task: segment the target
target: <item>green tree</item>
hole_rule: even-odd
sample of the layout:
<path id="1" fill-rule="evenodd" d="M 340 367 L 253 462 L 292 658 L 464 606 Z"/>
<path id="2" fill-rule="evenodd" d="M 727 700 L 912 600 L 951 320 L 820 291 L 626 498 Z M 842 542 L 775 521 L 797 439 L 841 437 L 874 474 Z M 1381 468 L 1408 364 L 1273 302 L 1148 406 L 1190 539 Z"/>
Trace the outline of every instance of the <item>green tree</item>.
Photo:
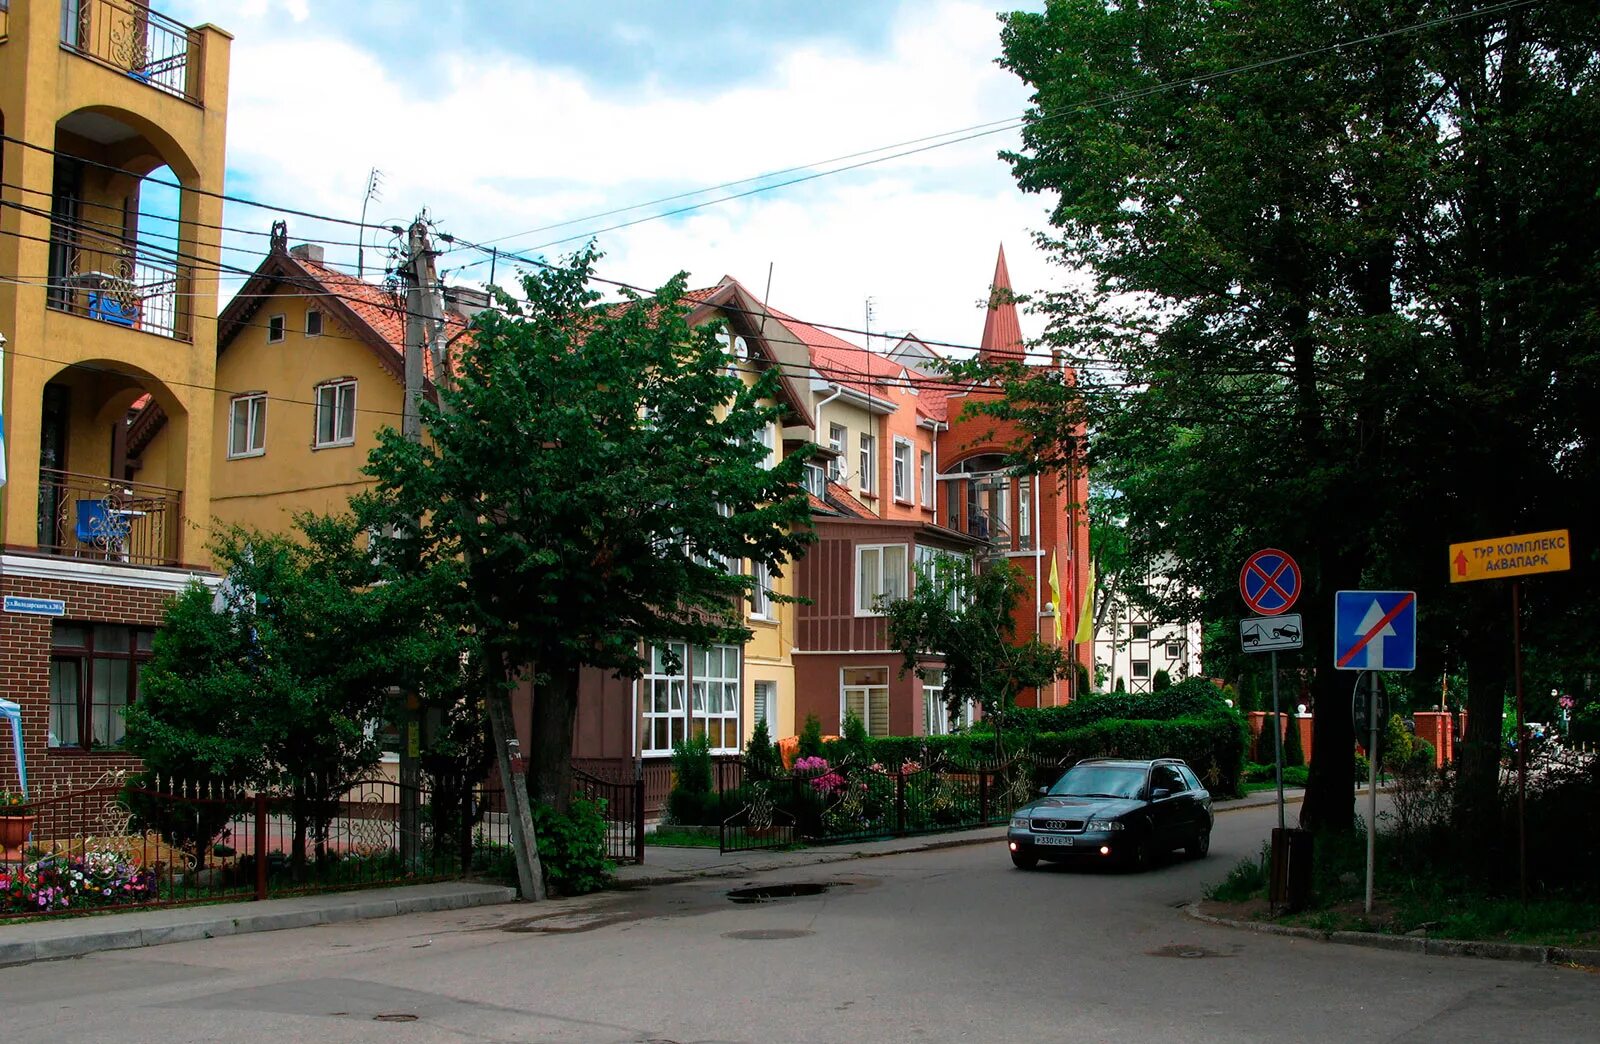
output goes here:
<path id="1" fill-rule="evenodd" d="M 742 560 L 765 562 L 776 575 L 810 543 L 809 508 L 801 481 L 806 452 L 791 453 L 770 469 L 757 431 L 781 420 L 776 367 L 747 386 L 719 338 L 720 324 L 688 327 L 682 273 L 649 298 L 630 294 L 622 305 L 603 307 L 591 283 L 596 252 L 588 249 L 568 262 L 523 275 L 524 299 L 478 314 L 471 337 L 459 341 L 453 372 L 439 391 L 440 405 L 421 409 L 430 440 L 414 445 L 387 429 L 366 466 L 377 487 L 357 504 L 360 517 L 386 535 L 380 542 L 414 574 L 444 571 L 447 610 L 474 634 L 483 654 L 485 699 L 500 701 L 519 678 L 531 676 L 535 691 L 529 773 L 535 799 L 563 808 L 571 792 L 570 751 L 580 672 L 586 666 L 638 678 L 661 642 L 742 643 L 750 636 L 735 608 L 754 584 Z"/>
<path id="2" fill-rule="evenodd" d="M 1489 738 L 1507 676 L 1503 591 L 1450 589 L 1438 558 L 1449 541 L 1590 516 L 1597 494 L 1599 329 L 1591 311 L 1600 279 L 1600 177 L 1582 145 L 1600 126 L 1600 26 L 1588 4 L 1556 1 L 1441 19 L 1449 5 L 1398 0 L 1202 3 L 1195 0 L 1050 0 L 1043 11 L 1004 16 L 1002 63 L 1034 89 L 1021 151 L 1006 156 L 1024 190 L 1056 193 L 1049 243 L 1068 267 L 1094 273 L 1094 284 L 1045 296 L 1049 342 L 1078 364 L 1077 383 L 1049 371 L 989 368 L 1008 388 L 997 412 L 1023 426 L 1021 456 L 1047 468 L 1072 457 L 1075 425 L 1090 424 L 1091 457 L 1120 493 L 1132 566 L 1168 566 L 1164 609 L 1180 618 L 1225 619 L 1237 613 L 1236 570 L 1251 551 L 1273 545 L 1297 554 L 1305 573 L 1306 663 L 1327 663 L 1332 591 L 1369 585 L 1418 587 L 1425 607 L 1423 663 L 1452 654 L 1468 665 L 1472 735 L 1461 775 L 1462 794 L 1491 800 L 1497 756 Z M 1352 767 L 1344 758 L 1314 762 L 1302 820 L 1315 828 L 1344 829 L 1354 820 Z M 1340 677 L 1324 667 L 1310 678 L 1316 750 L 1350 749 L 1354 739 Z M 1574 575 L 1571 586 L 1551 585 L 1552 602 L 1594 589 Z"/>
<path id="3" fill-rule="evenodd" d="M 1002 736 L 1006 713 L 1022 690 L 1047 685 L 1073 668 L 1069 656 L 1058 647 L 1035 640 L 1018 641 L 1012 612 L 1023 592 L 1019 571 L 1001 559 L 973 574 L 961 560 L 943 556 L 934 560 L 931 575 L 920 570 L 911 595 L 884 604 L 889 644 L 903 656 L 902 674 L 911 670 L 924 679 L 928 658 L 942 661 L 946 708 L 953 723 L 962 708 L 975 703 L 993 725 L 997 756 L 1004 756 Z"/>

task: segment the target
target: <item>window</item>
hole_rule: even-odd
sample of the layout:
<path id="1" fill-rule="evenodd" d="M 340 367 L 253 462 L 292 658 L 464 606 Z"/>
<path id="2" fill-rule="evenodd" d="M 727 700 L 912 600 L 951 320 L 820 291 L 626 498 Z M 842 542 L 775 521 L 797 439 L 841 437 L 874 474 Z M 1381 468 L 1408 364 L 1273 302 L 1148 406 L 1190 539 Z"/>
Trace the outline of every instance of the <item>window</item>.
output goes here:
<path id="1" fill-rule="evenodd" d="M 1131 676 L 1135 679 L 1150 679 L 1150 662 L 1147 660 L 1133 660 L 1131 663 Z"/>
<path id="2" fill-rule="evenodd" d="M 356 395 L 356 383 L 353 379 L 320 385 L 316 390 L 316 424 L 314 445 L 318 448 L 353 444 Z"/>
<path id="3" fill-rule="evenodd" d="M 825 474 L 822 467 L 816 464 L 806 463 L 804 472 L 803 483 L 805 489 L 816 496 L 821 497 L 825 495 Z"/>
<path id="4" fill-rule="evenodd" d="M 323 314 L 317 310 L 308 310 L 306 314 L 305 327 L 305 335 L 310 336 L 320 336 L 323 331 Z"/>
<path id="5" fill-rule="evenodd" d="M 1018 510 L 1017 527 L 1018 539 L 1017 546 L 1019 550 L 1029 550 L 1032 546 L 1032 487 L 1029 478 L 1025 476 L 1019 479 L 1018 488 Z"/>
<path id="6" fill-rule="evenodd" d="M 920 454 L 921 482 L 921 505 L 927 508 L 935 507 L 934 490 L 934 476 L 931 453 L 925 451 Z"/>
<path id="7" fill-rule="evenodd" d="M 707 648 L 697 647 L 692 649 L 692 675 L 690 681 L 692 704 L 691 734 L 697 736 L 703 733 L 708 736 L 711 749 L 714 753 L 738 753 L 740 749 L 739 713 L 740 709 L 739 659 L 740 650 L 737 646 L 720 645 Z"/>
<path id="8" fill-rule="evenodd" d="M 774 429 L 772 424 L 763 424 L 756 432 L 757 441 L 765 448 L 765 455 L 762 461 L 762 467 L 768 469 L 774 468 L 777 462 Z"/>
<path id="9" fill-rule="evenodd" d="M 769 736 L 776 737 L 778 728 L 777 709 L 777 683 L 772 681 L 759 681 L 754 683 L 753 716 L 753 725 L 766 724 Z"/>
<path id="10" fill-rule="evenodd" d="M 852 715 L 862 721 L 871 736 L 889 736 L 888 699 L 888 667 L 871 668 L 847 668 L 842 671 L 841 730 L 844 716 Z"/>
<path id="11" fill-rule="evenodd" d="M 254 393 L 233 398 L 230 405 L 229 441 L 227 454 L 229 458 L 236 458 L 262 455 L 264 451 L 264 440 L 267 405 L 267 395 L 263 393 Z"/>
<path id="12" fill-rule="evenodd" d="M 1175 766 L 1184 783 L 1184 788 L 1190 790 L 1199 790 L 1203 788 L 1198 778 L 1188 766 Z"/>
<path id="13" fill-rule="evenodd" d="M 924 735 L 944 735 L 953 731 L 944 691 L 944 673 L 942 669 L 929 669 L 923 681 Z M 973 718 L 971 702 L 959 708 L 954 725 L 955 728 L 965 728 L 971 726 Z"/>
<path id="14" fill-rule="evenodd" d="M 267 322 L 267 343 L 278 343 L 284 341 L 286 324 L 284 314 L 269 316 Z"/>
<path id="15" fill-rule="evenodd" d="M 668 663 L 667 649 L 652 646 L 649 670 L 642 678 L 644 711 L 643 752 L 669 754 L 674 744 L 683 742 L 687 734 L 686 702 L 687 666 L 686 646 L 673 642 L 670 646 L 671 655 L 677 662 L 675 667 Z"/>
<path id="16" fill-rule="evenodd" d="M 151 656 L 153 631 L 122 626 L 56 623 L 52 635 L 48 746 L 64 748 L 113 748 L 122 746 L 125 734 L 125 711 L 130 704 L 137 702 L 142 664 Z"/>
<path id="17" fill-rule="evenodd" d="M 749 598 L 751 618 L 769 620 L 773 618 L 770 593 L 771 585 L 770 567 L 764 562 L 751 560 L 751 574 L 754 584 Z"/>
<path id="18" fill-rule="evenodd" d="M 946 515 L 943 521 L 943 525 L 952 529 L 960 529 L 961 511 L 961 482 L 951 480 L 946 482 L 947 502 Z"/>
<path id="19" fill-rule="evenodd" d="M 1181 659 L 1181 645 L 1177 642 L 1167 642 L 1165 645 L 1165 654 L 1167 659 L 1173 661 Z"/>
<path id="20" fill-rule="evenodd" d="M 1171 765 L 1157 765 L 1151 771 L 1151 787 L 1152 793 L 1157 789 L 1165 789 L 1171 794 L 1180 793 L 1188 789 L 1175 767 Z"/>
<path id="21" fill-rule="evenodd" d="M 895 499 L 901 501 L 910 501 L 912 494 L 912 448 L 910 443 L 897 438 L 894 443 L 893 474 L 893 494 Z"/>
<path id="22" fill-rule="evenodd" d="M 863 493 L 872 493 L 876 491 L 875 474 L 875 437 L 862 432 L 859 443 L 859 487 Z"/>
<path id="23" fill-rule="evenodd" d="M 829 480 L 838 481 L 842 478 L 843 458 L 846 451 L 847 432 L 844 426 L 831 423 L 829 431 L 829 446 L 835 455 L 828 461 L 827 472 Z"/>
<path id="24" fill-rule="evenodd" d="M 967 555 L 923 545 L 918 545 L 915 552 L 915 562 L 917 583 L 930 583 L 949 592 L 949 606 L 953 612 L 961 608 L 958 599 L 962 596 L 954 574 L 971 574 L 971 558 Z"/>
<path id="25" fill-rule="evenodd" d="M 907 592 L 908 565 L 906 545 L 861 546 L 857 547 L 856 578 L 856 615 L 882 615 L 876 604 L 880 598 L 886 602 L 904 598 Z"/>
<path id="26" fill-rule="evenodd" d="M 1139 641 L 1148 641 L 1151 636 L 1151 625 L 1147 624 L 1131 624 L 1131 634 L 1132 640 Z"/>

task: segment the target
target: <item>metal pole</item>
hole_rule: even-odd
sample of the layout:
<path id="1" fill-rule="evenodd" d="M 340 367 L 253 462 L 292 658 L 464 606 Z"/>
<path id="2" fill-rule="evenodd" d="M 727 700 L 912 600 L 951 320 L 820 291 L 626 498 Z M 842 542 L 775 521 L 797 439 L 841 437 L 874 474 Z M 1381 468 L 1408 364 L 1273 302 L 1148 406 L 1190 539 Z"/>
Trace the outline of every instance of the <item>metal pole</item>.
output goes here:
<path id="1" fill-rule="evenodd" d="M 1274 726 L 1275 770 L 1277 789 L 1277 804 L 1278 826 L 1280 830 L 1285 829 L 1285 808 L 1283 778 L 1283 723 L 1279 710 L 1279 687 L 1276 649 L 1270 652 L 1270 665 L 1272 677 L 1272 693 Z M 1299 727 L 1296 721 L 1293 726 Z"/>
<path id="2" fill-rule="evenodd" d="M 1514 688 L 1516 711 L 1516 738 L 1518 785 L 1518 854 L 1520 895 L 1522 902 L 1526 904 L 1528 896 L 1526 830 L 1526 758 L 1527 738 L 1524 725 L 1524 702 L 1520 632 L 1520 581 L 1514 580 L 1512 584 L 1513 646 L 1514 658 Z"/>
<path id="3" fill-rule="evenodd" d="M 1376 671 L 1370 671 L 1369 707 L 1369 743 L 1367 747 L 1369 763 L 1369 813 L 1367 819 L 1367 852 L 1365 894 L 1365 913 L 1371 914 L 1373 906 L 1376 827 L 1376 789 L 1378 756 L 1378 675 Z"/>

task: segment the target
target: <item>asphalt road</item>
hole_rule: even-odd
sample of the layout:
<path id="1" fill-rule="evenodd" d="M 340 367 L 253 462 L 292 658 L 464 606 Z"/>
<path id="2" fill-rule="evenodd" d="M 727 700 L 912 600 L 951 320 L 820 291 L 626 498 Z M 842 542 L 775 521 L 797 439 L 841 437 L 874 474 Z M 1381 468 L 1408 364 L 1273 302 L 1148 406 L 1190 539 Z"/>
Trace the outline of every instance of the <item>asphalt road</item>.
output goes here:
<path id="1" fill-rule="evenodd" d="M 939 850 L 720 882 L 698 882 L 545 907 L 514 906 L 225 938 L 0 970 L 0 1039 L 4 1041 L 386 1041 L 768 1042 L 947 1041 L 1395 1041 L 1595 1041 L 1600 1030 L 1600 976 L 1587 971 L 1458 958 L 1420 957 L 1212 928 L 1187 920 L 1178 909 L 1237 860 L 1255 853 L 1274 819 L 1270 807 L 1220 817 L 1210 858 L 1199 863 L 1174 860 L 1145 875 L 1051 869 L 1013 870 L 1000 845 Z M 729 902 L 729 887 L 782 883 L 828 884 L 821 895 L 750 905 Z"/>

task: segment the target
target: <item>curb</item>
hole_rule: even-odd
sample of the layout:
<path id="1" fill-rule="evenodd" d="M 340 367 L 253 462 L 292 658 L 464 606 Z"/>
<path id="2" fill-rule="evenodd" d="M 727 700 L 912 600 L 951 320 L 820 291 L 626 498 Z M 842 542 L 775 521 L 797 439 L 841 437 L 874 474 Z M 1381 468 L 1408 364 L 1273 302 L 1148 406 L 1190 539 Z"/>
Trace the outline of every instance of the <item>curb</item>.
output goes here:
<path id="1" fill-rule="evenodd" d="M 516 889 L 502 886 L 479 886 L 470 891 L 341 902 L 319 908 L 267 910 L 235 916 L 202 918 L 182 923 L 136 927 L 98 926 L 76 934 L 41 939 L 0 942 L 0 967 L 44 960 L 78 957 L 102 951 L 135 948 L 227 936 L 420 913 L 465 909 L 515 901 Z M 138 916 L 134 913 L 108 916 Z"/>
<path id="2" fill-rule="evenodd" d="M 1399 936 L 1357 931 L 1324 931 L 1303 927 L 1230 919 L 1203 913 L 1197 901 L 1184 906 L 1186 916 L 1205 924 L 1271 935 L 1356 946 L 1428 956 L 1457 957 L 1517 961 L 1542 964 L 1600 966 L 1600 950 L 1468 940 L 1446 940 L 1415 936 Z"/>
<path id="3" fill-rule="evenodd" d="M 680 883 L 697 880 L 727 878 L 814 866 L 992 843 L 1004 839 L 1003 827 L 995 827 L 1000 832 L 992 836 L 955 838 L 938 838 L 914 847 L 880 851 L 857 850 L 820 853 L 818 857 L 799 862 L 777 863 L 766 865 L 733 864 L 702 870 L 623 878 L 618 878 L 614 888 L 624 890 Z"/>

